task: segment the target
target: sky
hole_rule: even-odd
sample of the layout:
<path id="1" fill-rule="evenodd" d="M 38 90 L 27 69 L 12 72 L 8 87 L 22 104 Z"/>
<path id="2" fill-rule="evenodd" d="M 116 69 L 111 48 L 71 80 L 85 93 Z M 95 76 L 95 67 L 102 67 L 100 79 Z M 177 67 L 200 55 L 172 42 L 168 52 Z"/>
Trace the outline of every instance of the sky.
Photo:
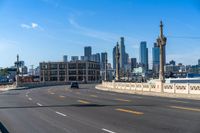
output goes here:
<path id="1" fill-rule="evenodd" d="M 162 19 L 164 26 L 164 34 L 167 38 L 166 51 L 167 61 L 174 60 L 178 63 L 182 63 L 186 65 L 192 65 L 197 64 L 198 59 L 200 59 L 200 0 L 0 0 L 0 67 L 8 67 L 13 66 L 17 53 L 20 57 L 20 60 L 24 60 L 26 65 L 30 68 L 30 65 L 38 66 L 39 62 L 48 61 L 62 61 L 63 55 L 73 56 L 76 55 L 80 56 L 84 54 L 84 46 L 92 46 L 92 53 L 108 52 L 109 62 L 112 63 L 112 52 L 113 48 L 122 36 L 125 38 L 125 43 L 126 51 L 131 58 L 137 58 L 139 61 L 139 46 L 141 41 L 147 41 L 147 45 L 149 50 L 149 64 L 152 65 L 152 50 L 153 44 L 159 35 L 159 24 Z"/>

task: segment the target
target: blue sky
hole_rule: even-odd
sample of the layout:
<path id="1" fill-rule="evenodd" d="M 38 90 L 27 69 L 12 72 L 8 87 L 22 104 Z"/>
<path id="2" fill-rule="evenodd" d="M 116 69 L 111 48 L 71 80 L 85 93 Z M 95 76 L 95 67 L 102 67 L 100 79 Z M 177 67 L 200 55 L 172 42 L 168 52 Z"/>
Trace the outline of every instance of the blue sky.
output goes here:
<path id="1" fill-rule="evenodd" d="M 126 51 L 129 53 L 130 57 L 139 57 L 139 43 L 142 41 L 146 41 L 149 49 L 149 64 L 152 65 L 152 59 L 151 50 L 154 43 L 159 34 L 159 22 L 162 18 L 164 25 L 164 34 L 168 37 L 167 46 L 167 61 L 173 59 L 178 63 L 180 62 L 184 64 L 197 64 L 197 61 L 200 57 L 200 2 L 197 0 L 0 0 L 0 55 L 1 59 L 0 63 L 0 67 L 7 67 L 12 66 L 17 54 L 19 54 L 21 59 L 25 61 L 26 65 L 30 68 L 30 65 L 38 66 L 41 61 L 61 61 L 64 54 L 69 56 L 76 55 L 80 56 L 83 55 L 83 46 L 92 46 L 93 53 L 107 51 L 109 55 L 109 62 L 112 62 L 112 49 L 121 36 L 125 36 L 125 41 Z"/>

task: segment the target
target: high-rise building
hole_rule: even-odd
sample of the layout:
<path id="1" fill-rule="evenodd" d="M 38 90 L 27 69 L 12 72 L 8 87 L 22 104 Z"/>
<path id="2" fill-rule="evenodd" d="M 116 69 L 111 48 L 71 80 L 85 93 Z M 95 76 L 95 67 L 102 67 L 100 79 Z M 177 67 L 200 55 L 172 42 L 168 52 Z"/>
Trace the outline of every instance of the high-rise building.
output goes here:
<path id="1" fill-rule="evenodd" d="M 175 66 L 176 64 L 177 63 L 173 60 L 172 59 L 169 63 L 170 65 Z"/>
<path id="2" fill-rule="evenodd" d="M 143 67 L 144 67 L 147 72 L 148 68 L 148 50 L 146 41 L 142 41 L 140 44 L 140 63 L 142 66 Z"/>
<path id="3" fill-rule="evenodd" d="M 153 64 L 152 68 L 153 66 L 152 70 L 153 68 L 153 73 L 156 74 L 160 73 L 159 72 L 160 57 L 160 49 L 157 44 L 158 43 L 154 43 L 154 47 L 152 49 L 152 58 Z"/>
<path id="4" fill-rule="evenodd" d="M 68 57 L 69 56 L 65 55 L 63 57 L 63 62 L 67 62 L 68 61 Z"/>
<path id="5" fill-rule="evenodd" d="M 77 56 L 71 56 L 71 61 L 78 61 L 79 59 L 79 57 Z"/>
<path id="6" fill-rule="evenodd" d="M 90 59 L 91 61 L 100 62 L 100 54 L 98 53 L 94 54 L 93 53 L 90 57 Z"/>
<path id="7" fill-rule="evenodd" d="M 116 69 L 116 45 L 113 49 L 113 69 Z"/>
<path id="8" fill-rule="evenodd" d="M 120 51 L 120 58 L 119 60 L 120 68 L 122 68 L 122 70 L 127 62 L 126 61 L 126 55 L 124 41 L 124 37 L 121 37 L 120 40 L 119 53 Z"/>
<path id="9" fill-rule="evenodd" d="M 198 61 L 198 65 L 200 65 L 200 58 Z"/>
<path id="10" fill-rule="evenodd" d="M 107 52 L 102 52 L 101 55 L 101 70 L 104 70 L 105 68 L 107 56 Z"/>
<path id="11" fill-rule="evenodd" d="M 85 47 L 84 48 L 84 56 L 87 56 L 88 58 L 89 59 L 92 54 L 92 50 L 91 46 L 87 46 Z"/>
<path id="12" fill-rule="evenodd" d="M 125 62 L 124 60 L 125 65 L 130 64 L 128 63 L 129 61 L 129 54 L 127 53 L 125 53 Z"/>
<path id="13" fill-rule="evenodd" d="M 100 63 L 100 53 L 96 53 L 95 60 L 95 61 Z"/>
<path id="14" fill-rule="evenodd" d="M 132 71 L 135 67 L 136 69 L 137 63 L 137 59 L 135 58 L 131 58 L 131 69 Z"/>

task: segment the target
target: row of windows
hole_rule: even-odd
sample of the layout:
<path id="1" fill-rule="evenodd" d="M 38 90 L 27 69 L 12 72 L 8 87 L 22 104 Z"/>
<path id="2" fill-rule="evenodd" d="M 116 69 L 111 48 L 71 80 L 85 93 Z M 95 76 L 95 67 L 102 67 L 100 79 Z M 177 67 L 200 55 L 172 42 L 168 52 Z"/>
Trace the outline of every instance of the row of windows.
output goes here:
<path id="1" fill-rule="evenodd" d="M 70 75 L 86 75 L 86 70 L 81 70 L 75 71 L 77 70 L 70 70 L 72 71 L 68 71 L 69 76 Z M 51 71 L 49 73 L 51 75 L 58 75 L 58 72 L 59 72 L 59 75 L 66 75 L 67 73 L 66 71 Z M 98 71 L 93 70 L 89 70 L 88 73 L 90 75 L 100 74 L 100 72 Z M 48 75 L 48 72 L 49 71 L 45 71 L 43 72 L 42 70 L 41 75 Z"/>
<path id="2" fill-rule="evenodd" d="M 46 69 L 59 69 L 57 68 L 62 69 L 66 69 L 67 68 L 67 64 L 41 64 L 41 70 Z M 86 63 L 77 63 L 79 64 L 74 63 L 70 63 L 69 65 L 68 63 L 68 68 L 71 69 L 86 69 Z M 98 64 L 89 63 L 88 66 L 89 69 L 100 69 L 100 65 Z"/>
<path id="3" fill-rule="evenodd" d="M 86 77 L 84 76 L 77 76 L 79 77 L 75 76 L 70 76 L 69 79 L 69 81 L 81 81 L 86 80 Z M 65 77 L 50 77 L 50 79 L 47 78 L 49 77 L 45 77 L 45 81 L 58 81 L 59 78 L 59 81 L 65 81 Z M 95 77 L 96 76 L 88 76 L 88 81 L 95 81 L 100 79 L 99 76 Z M 43 81 L 43 77 L 41 77 L 41 81 Z"/>

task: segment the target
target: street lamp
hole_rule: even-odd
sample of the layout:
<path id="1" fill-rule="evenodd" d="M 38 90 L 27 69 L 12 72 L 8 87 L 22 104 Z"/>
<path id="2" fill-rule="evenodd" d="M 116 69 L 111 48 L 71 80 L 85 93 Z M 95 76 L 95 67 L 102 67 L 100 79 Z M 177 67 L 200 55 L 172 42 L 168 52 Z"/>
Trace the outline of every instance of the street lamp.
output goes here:
<path id="1" fill-rule="evenodd" d="M 164 66 L 164 49 L 165 51 L 164 47 L 166 44 L 167 39 L 163 34 L 163 24 L 161 20 L 160 25 L 160 35 L 157 40 L 158 45 L 160 49 L 160 68 L 159 75 L 159 79 L 163 84 L 165 81 Z"/>

